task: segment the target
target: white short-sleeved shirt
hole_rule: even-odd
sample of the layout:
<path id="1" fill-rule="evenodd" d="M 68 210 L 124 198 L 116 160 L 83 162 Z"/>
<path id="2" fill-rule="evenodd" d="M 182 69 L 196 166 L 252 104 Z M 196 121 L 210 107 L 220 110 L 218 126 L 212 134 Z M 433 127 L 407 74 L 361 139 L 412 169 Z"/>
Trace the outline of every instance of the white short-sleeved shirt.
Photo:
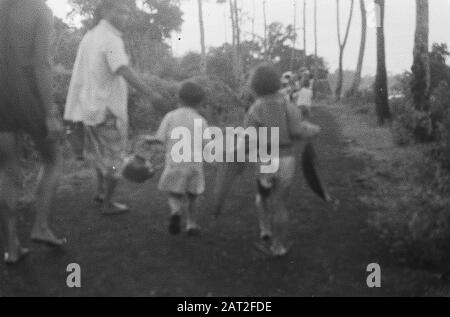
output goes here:
<path id="1" fill-rule="evenodd" d="M 164 118 L 156 134 L 157 139 L 165 144 L 166 150 L 166 165 L 183 165 L 174 162 L 172 155 L 172 150 L 175 144 L 179 142 L 179 139 L 172 139 L 172 134 L 175 128 L 185 128 L 190 131 L 191 141 L 191 162 L 195 162 L 195 155 L 203 157 L 203 148 L 196 148 L 194 139 L 195 133 L 195 121 L 201 122 L 201 129 L 196 133 L 203 137 L 203 134 L 208 127 L 207 121 L 194 109 L 186 107 L 181 107 L 167 114 Z M 200 142 L 203 147 L 203 139 Z"/>
<path id="2" fill-rule="evenodd" d="M 296 96 L 297 100 L 297 106 L 304 106 L 311 107 L 312 105 L 313 93 L 312 89 L 308 88 L 302 88 L 297 94 Z"/>
<path id="3" fill-rule="evenodd" d="M 85 35 L 80 45 L 74 67 L 66 105 L 64 118 L 69 121 L 82 122 L 89 126 L 95 126 L 105 121 L 108 110 L 116 117 L 121 125 L 128 126 L 127 101 L 128 103 L 128 88 L 124 79 L 116 73 L 119 68 L 129 64 L 129 59 L 126 53 L 124 43 L 122 39 L 122 33 L 113 26 L 107 20 L 102 20 L 99 24 Z"/>

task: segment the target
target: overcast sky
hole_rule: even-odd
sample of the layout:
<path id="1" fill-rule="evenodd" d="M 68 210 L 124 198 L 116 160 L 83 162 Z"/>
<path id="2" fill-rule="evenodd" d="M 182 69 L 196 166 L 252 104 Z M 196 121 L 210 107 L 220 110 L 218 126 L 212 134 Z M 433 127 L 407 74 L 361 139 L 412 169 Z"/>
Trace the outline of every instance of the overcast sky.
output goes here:
<path id="1" fill-rule="evenodd" d="M 412 51 L 415 27 L 415 0 L 386 0 L 386 30 L 387 68 L 390 73 L 397 73 L 409 69 L 412 63 Z M 336 0 L 318 0 L 318 53 L 326 59 L 332 72 L 337 66 L 338 62 L 338 52 L 336 22 Z M 184 21 L 181 32 L 173 35 L 171 42 L 175 55 L 179 56 L 189 51 L 200 51 L 197 0 L 181 0 L 181 9 L 184 13 Z M 227 41 L 231 41 L 231 24 L 229 20 L 229 6 L 216 4 L 216 0 L 205 0 L 204 9 L 207 46 L 218 46 Z M 450 48 L 450 0 L 430 0 L 430 42 L 445 42 Z M 361 19 L 359 8 L 359 1 L 356 0 L 352 25 L 344 61 L 344 69 L 355 69 L 359 48 Z M 293 22 L 294 17 L 293 0 L 267 0 L 267 14 L 268 22 L 280 22 L 286 25 Z M 237 0 L 247 16 L 242 27 L 244 33 L 250 33 L 252 29 L 251 17 L 255 11 L 255 18 L 256 32 L 263 35 L 263 27 L 262 0 Z M 376 29 L 372 26 L 368 31 L 368 39 L 364 69 L 364 74 L 373 74 L 376 69 Z M 313 0 L 308 0 L 307 15 L 307 49 L 311 54 L 314 46 L 313 29 Z M 65 18 L 70 9 L 67 0 L 48 0 L 49 5 L 57 16 Z M 350 0 L 342 0 L 342 33 L 347 19 Z M 302 15 L 301 1 L 297 0 L 298 4 L 298 20 L 300 24 Z M 300 37 L 297 47 L 302 49 L 303 41 Z M 370 9 L 373 0 L 365 0 Z"/>

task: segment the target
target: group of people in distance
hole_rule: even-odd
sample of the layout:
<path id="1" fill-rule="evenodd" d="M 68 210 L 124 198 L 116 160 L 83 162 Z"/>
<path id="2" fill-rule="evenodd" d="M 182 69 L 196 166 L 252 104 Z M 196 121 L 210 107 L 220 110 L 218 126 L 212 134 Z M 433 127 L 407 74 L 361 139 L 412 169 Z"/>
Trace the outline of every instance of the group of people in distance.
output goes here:
<path id="1" fill-rule="evenodd" d="M 310 118 L 312 110 L 313 93 L 314 79 L 313 80 L 311 74 L 306 68 L 302 68 L 298 75 L 290 71 L 283 74 L 281 81 L 282 83 L 282 92 L 289 96 L 290 101 L 296 105 L 301 109 L 303 116 L 306 119 Z"/>
<path id="2" fill-rule="evenodd" d="M 49 37 L 52 26 L 52 16 L 44 0 L 2 0 L 0 4 L 1 63 L 0 128 L 0 170 L 3 174 L 0 196 L 0 206 L 5 226 L 5 263 L 16 264 L 30 252 L 21 246 L 17 231 L 17 201 L 20 190 L 19 135 L 25 133 L 31 136 L 44 163 L 44 168 L 37 191 L 36 220 L 32 233 L 32 240 L 54 247 L 64 246 L 68 241 L 56 237 L 49 225 L 49 215 L 52 208 L 62 161 L 59 148 L 64 134 L 62 117 L 52 98 L 49 56 Z M 104 215 L 121 214 L 130 211 L 127 206 L 114 200 L 114 191 L 121 177 L 128 144 L 127 83 L 148 97 L 150 106 L 163 97 L 148 87 L 130 67 L 123 40 L 123 30 L 129 14 L 126 3 L 120 0 L 103 0 L 97 8 L 93 27 L 84 37 L 79 47 L 70 85 L 64 115 L 64 120 L 83 123 L 84 129 L 86 158 L 95 166 L 98 183 L 95 199 Z M 263 174 L 256 170 L 257 184 L 257 206 L 261 237 L 266 242 L 271 256 L 280 257 L 288 253 L 288 236 L 289 214 L 285 204 L 294 177 L 297 160 L 295 148 L 299 141 L 315 137 L 321 128 L 306 121 L 302 109 L 311 106 L 312 93 L 308 89 L 306 81 L 298 92 L 286 86 L 286 76 L 280 77 L 275 68 L 267 63 L 254 68 L 249 82 L 256 99 L 246 115 L 244 127 L 279 128 L 279 169 L 275 173 Z M 193 161 L 176 163 L 171 154 L 172 145 L 178 140 L 170 139 L 173 129 L 183 127 L 194 133 L 194 120 L 202 120 L 204 129 L 208 129 L 208 123 L 197 111 L 206 97 L 203 88 L 190 79 L 180 84 L 178 108 L 164 117 L 156 134 L 145 138 L 146 143 L 163 145 L 166 153 L 165 167 L 159 183 L 159 190 L 167 193 L 170 210 L 169 232 L 174 235 L 182 233 L 183 216 L 186 215 L 185 231 L 190 235 L 200 234 L 198 223 L 198 198 L 210 184 L 205 184 L 204 165 Z M 292 85 L 293 78 L 287 84 Z"/>

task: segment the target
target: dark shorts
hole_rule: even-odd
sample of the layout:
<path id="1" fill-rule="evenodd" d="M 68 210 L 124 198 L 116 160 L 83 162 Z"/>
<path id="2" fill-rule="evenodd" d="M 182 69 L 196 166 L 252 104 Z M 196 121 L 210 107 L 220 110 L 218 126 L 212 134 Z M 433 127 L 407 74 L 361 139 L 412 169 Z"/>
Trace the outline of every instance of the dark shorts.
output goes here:
<path id="1" fill-rule="evenodd" d="M 0 90 L 0 133 L 8 133 L 19 134 L 23 133 L 29 135 L 33 141 L 44 162 L 53 162 L 56 158 L 56 144 L 47 139 L 47 132 L 45 114 L 45 110 L 40 100 L 35 80 L 33 80 L 33 71 L 29 69 L 24 69 L 23 76 L 16 81 L 15 85 L 8 85 Z"/>

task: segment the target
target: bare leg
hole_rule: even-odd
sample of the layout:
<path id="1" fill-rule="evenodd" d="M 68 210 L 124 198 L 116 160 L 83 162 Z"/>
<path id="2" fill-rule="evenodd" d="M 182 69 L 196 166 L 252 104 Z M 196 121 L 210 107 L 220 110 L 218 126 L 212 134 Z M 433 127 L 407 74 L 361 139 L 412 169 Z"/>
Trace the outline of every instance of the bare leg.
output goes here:
<path id="1" fill-rule="evenodd" d="M 97 196 L 96 194 L 95 200 L 99 203 L 103 203 L 105 194 L 105 179 L 101 170 L 97 168 L 96 167 L 97 181 Z"/>
<path id="2" fill-rule="evenodd" d="M 5 250 L 5 261 L 10 264 L 17 263 L 23 255 L 27 254 L 27 250 L 22 248 L 18 237 L 17 226 L 17 213 L 16 208 L 20 189 L 20 185 L 18 159 L 17 140 L 15 135 L 11 133 L 0 133 L 0 172 L 3 172 L 3 180 L 2 185 L 0 188 L 0 210 L 2 210 L 4 229 L 4 234 L 6 243 Z"/>
<path id="3" fill-rule="evenodd" d="M 271 219 L 270 208 L 269 204 L 270 204 L 268 197 L 264 197 L 260 194 L 257 194 L 256 199 L 257 214 L 259 223 L 260 235 L 261 239 L 265 241 L 269 241 L 272 237 Z"/>
<path id="4" fill-rule="evenodd" d="M 288 200 L 289 190 L 292 183 L 293 176 L 295 173 L 296 162 L 294 158 L 287 158 L 282 160 L 281 159 L 277 184 L 274 188 L 271 197 L 273 204 L 273 218 L 272 220 L 274 235 L 272 247 L 272 252 L 274 256 L 285 256 L 288 252 L 287 244 L 289 224 L 289 212 L 285 203 Z"/>
<path id="5" fill-rule="evenodd" d="M 285 205 L 284 201 L 285 195 L 283 195 L 283 190 L 278 191 L 276 190 L 273 197 L 274 203 L 273 226 L 274 236 L 273 240 L 272 251 L 274 256 L 282 256 L 286 255 L 288 251 L 287 247 L 287 243 L 289 222 L 289 213 Z"/>
<path id="6" fill-rule="evenodd" d="M 186 230 L 189 235 L 198 235 L 200 231 L 200 229 L 198 223 L 198 195 L 188 194 L 188 202 L 187 215 L 187 219 Z"/>
<path id="7" fill-rule="evenodd" d="M 36 203 L 36 215 L 31 237 L 34 241 L 58 247 L 67 243 L 66 239 L 61 239 L 57 238 L 51 229 L 49 223 L 50 214 L 53 208 L 54 201 L 62 165 L 62 160 L 59 149 L 56 149 L 56 155 L 55 159 L 45 163 L 43 171 L 41 174 L 36 194 L 37 198 Z"/>
<path id="8" fill-rule="evenodd" d="M 102 213 L 105 215 L 113 215 L 122 214 L 128 212 L 129 210 L 128 206 L 118 203 L 113 201 L 113 196 L 118 183 L 118 179 L 111 173 L 104 177 L 104 185 L 105 193 L 103 205 L 103 209 Z"/>
<path id="9" fill-rule="evenodd" d="M 183 195 L 171 193 L 168 200 L 169 205 L 171 214 L 170 221 L 169 230 L 170 234 L 175 235 L 177 235 L 181 233 L 181 219 L 183 208 Z"/>

